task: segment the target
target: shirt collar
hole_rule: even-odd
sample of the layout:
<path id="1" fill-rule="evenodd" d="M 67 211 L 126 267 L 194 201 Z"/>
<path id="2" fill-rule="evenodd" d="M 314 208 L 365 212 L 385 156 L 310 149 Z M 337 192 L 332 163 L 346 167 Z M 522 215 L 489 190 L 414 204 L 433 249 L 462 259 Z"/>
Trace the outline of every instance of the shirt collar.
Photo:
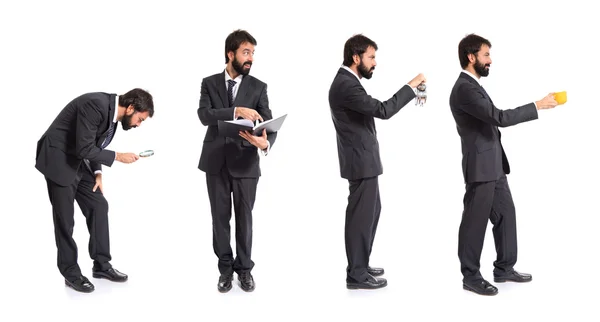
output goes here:
<path id="1" fill-rule="evenodd" d="M 115 110 L 113 118 L 113 123 L 115 123 L 117 122 L 118 112 L 118 108 L 119 106 L 118 101 L 119 97 L 118 94 L 115 98 Z"/>
<path id="2" fill-rule="evenodd" d="M 481 86 L 480 80 L 474 75 L 470 72 L 466 70 L 462 70 L 462 72 L 470 76 L 477 81 L 477 83 Z"/>
<path id="3" fill-rule="evenodd" d="M 240 74 L 234 79 L 233 80 L 236 81 L 236 85 L 240 83 L 242 81 L 243 75 Z M 226 69 L 224 73 L 225 75 L 225 81 L 232 80 L 231 76 L 229 74 Z"/>
<path id="4" fill-rule="evenodd" d="M 349 71 L 350 72 L 360 81 L 360 79 L 358 75 L 351 69 L 348 66 L 342 65 L 342 69 L 343 68 Z"/>

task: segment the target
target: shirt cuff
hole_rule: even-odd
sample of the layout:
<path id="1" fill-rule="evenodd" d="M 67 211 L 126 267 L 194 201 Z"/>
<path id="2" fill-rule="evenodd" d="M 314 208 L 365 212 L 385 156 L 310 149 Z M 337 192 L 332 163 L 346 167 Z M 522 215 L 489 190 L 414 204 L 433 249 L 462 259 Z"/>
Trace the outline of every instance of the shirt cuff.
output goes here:
<path id="1" fill-rule="evenodd" d="M 414 94 L 417 95 L 417 88 L 416 87 L 414 88 L 411 87 L 410 84 L 407 83 L 406 85 L 410 87 L 408 88 L 411 88 Z"/>
<path id="2" fill-rule="evenodd" d="M 236 108 L 238 107 L 234 107 L 232 119 L 235 120 L 236 118 L 235 119 L 236 112 Z"/>
<path id="3" fill-rule="evenodd" d="M 94 173 L 95 175 L 100 174 L 102 174 L 102 171 L 100 170 L 96 170 Z"/>
<path id="4" fill-rule="evenodd" d="M 267 141 L 267 148 L 265 150 L 261 150 L 261 152 L 263 156 L 267 156 L 270 150 L 270 143 L 271 142 Z"/>

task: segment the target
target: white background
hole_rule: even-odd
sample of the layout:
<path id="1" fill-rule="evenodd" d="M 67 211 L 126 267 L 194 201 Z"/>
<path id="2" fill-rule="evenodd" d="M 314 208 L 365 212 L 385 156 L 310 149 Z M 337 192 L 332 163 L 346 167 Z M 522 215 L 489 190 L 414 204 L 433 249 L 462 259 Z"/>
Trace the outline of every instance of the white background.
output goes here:
<path id="1" fill-rule="evenodd" d="M 321 2 L 197 1 L 129 2 L 5 1 L 0 6 L 0 88 L 3 96 L 0 223 L 0 321 L 35 321 L 48 318 L 69 321 L 122 321 L 154 317 L 171 321 L 207 321 L 225 317 L 247 321 L 330 320 L 444 320 L 458 317 L 509 320 L 556 317 L 576 321 L 592 320 L 597 313 L 598 208 L 597 59 L 597 16 L 581 1 L 508 2 L 504 1 Z M 456 245 L 464 190 L 459 139 L 448 105 L 450 91 L 461 70 L 456 52 L 459 40 L 472 31 L 492 41 L 490 76 L 482 81 L 498 108 L 509 109 L 540 99 L 549 92 L 567 90 L 569 102 L 555 109 L 540 112 L 540 119 L 502 130 L 503 143 L 513 170 L 509 180 L 517 210 L 519 253 L 516 269 L 534 275 L 532 284 L 499 284 L 499 295 L 490 298 L 463 291 Z M 259 41 L 251 74 L 266 82 L 273 116 L 289 115 L 269 156 L 263 159 L 254 218 L 254 273 L 257 289 L 247 294 L 236 285 L 228 294 L 217 293 L 217 260 L 212 249 L 212 227 L 204 173 L 197 169 L 205 129 L 196 116 L 202 78 L 224 70 L 224 38 L 237 27 L 248 30 Z M 71 99 L 86 92 L 103 91 L 121 94 L 135 87 L 147 88 L 155 97 L 155 117 L 127 133 L 119 129 L 110 148 L 124 153 L 155 149 L 156 155 L 129 165 L 118 163 L 104 170 L 104 188 L 110 207 L 110 234 L 114 267 L 131 276 L 125 285 L 92 278 L 84 218 L 77 208 L 75 231 L 81 269 L 96 284 L 96 292 L 83 295 L 65 287 L 58 271 L 51 213 L 44 177 L 34 168 L 36 142 L 57 114 Z M 389 287 L 374 291 L 348 291 L 345 287 L 344 221 L 348 184 L 339 175 L 335 135 L 327 101 L 329 87 L 342 61 L 344 42 L 355 33 L 363 33 L 379 44 L 374 78 L 362 81 L 368 93 L 384 101 L 421 71 L 428 79 L 429 100 L 423 108 L 410 103 L 389 121 L 376 121 L 385 173 L 379 178 L 383 208 L 370 264 L 385 267 Z M 495 255 L 490 223 L 481 260 L 483 275 L 491 281 Z"/>

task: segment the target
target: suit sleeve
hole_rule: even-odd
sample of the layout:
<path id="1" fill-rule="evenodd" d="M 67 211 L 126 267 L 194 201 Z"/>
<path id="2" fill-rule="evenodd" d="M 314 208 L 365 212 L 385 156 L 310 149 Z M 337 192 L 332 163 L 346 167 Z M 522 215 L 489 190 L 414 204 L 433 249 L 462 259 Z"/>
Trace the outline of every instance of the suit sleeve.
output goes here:
<path id="1" fill-rule="evenodd" d="M 92 171 L 93 172 L 95 173 L 97 171 L 102 171 L 102 167 L 101 163 L 100 163 L 96 161 L 90 161 L 90 167 Z"/>
<path id="2" fill-rule="evenodd" d="M 265 84 L 262 90 L 256 107 L 256 111 L 260 114 L 264 121 L 272 119 L 272 112 L 269 107 L 269 104 L 267 92 L 267 85 Z M 269 142 L 269 151 L 274 144 L 278 133 L 271 133 L 266 135 Z"/>
<path id="3" fill-rule="evenodd" d="M 345 98 L 344 106 L 356 112 L 366 115 L 381 119 L 388 119 L 397 113 L 416 96 L 411 87 L 407 85 L 404 86 L 389 99 L 384 102 L 375 99 L 366 93 L 365 89 L 359 83 L 352 83 L 351 87 L 347 89 L 348 94 Z"/>
<path id="4" fill-rule="evenodd" d="M 469 83 L 466 83 L 458 88 L 458 93 L 459 101 L 458 108 L 464 112 L 486 123 L 500 127 L 506 127 L 537 119 L 538 117 L 537 109 L 534 103 L 530 103 L 513 109 L 501 110 L 495 107 L 493 103 L 488 99 L 480 89 Z"/>
<path id="5" fill-rule="evenodd" d="M 110 150 L 103 150 L 95 145 L 96 135 L 98 131 L 98 127 L 104 120 L 100 111 L 100 107 L 93 101 L 87 101 L 83 107 L 78 110 L 76 128 L 76 148 L 75 150 L 78 158 L 83 159 L 88 159 L 91 163 L 94 162 L 100 163 L 109 166 L 111 166 L 115 159 L 115 152 Z"/>
<path id="6" fill-rule="evenodd" d="M 211 102 L 210 93 L 207 87 L 207 79 L 203 79 L 201 86 L 201 92 L 198 111 L 197 109 L 198 116 L 202 124 L 206 126 L 213 125 L 217 125 L 219 120 L 232 120 L 234 116 L 234 107 L 228 108 L 214 108 Z"/>

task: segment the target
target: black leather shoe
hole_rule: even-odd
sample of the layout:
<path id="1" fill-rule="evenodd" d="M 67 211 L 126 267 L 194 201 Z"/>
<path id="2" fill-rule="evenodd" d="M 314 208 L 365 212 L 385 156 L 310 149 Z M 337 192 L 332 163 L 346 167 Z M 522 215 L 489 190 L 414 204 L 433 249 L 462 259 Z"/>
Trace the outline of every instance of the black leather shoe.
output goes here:
<path id="1" fill-rule="evenodd" d="M 367 273 L 375 277 L 384 275 L 384 269 L 382 268 L 367 267 Z"/>
<path id="2" fill-rule="evenodd" d="M 218 291 L 222 293 L 225 293 L 231 290 L 232 286 L 233 275 L 232 274 L 230 275 L 221 275 L 219 278 L 218 287 Z"/>
<path id="3" fill-rule="evenodd" d="M 505 275 L 499 276 L 494 275 L 494 281 L 498 283 L 501 283 L 509 281 L 520 283 L 528 282 L 532 281 L 532 275 L 524 273 L 520 273 L 516 271 L 512 271 L 512 272 Z"/>
<path id="4" fill-rule="evenodd" d="M 498 293 L 498 289 L 487 281 L 485 280 L 481 280 L 479 281 L 470 283 L 464 282 L 463 283 L 463 289 L 482 295 L 489 295 L 487 296 L 495 295 Z"/>
<path id="5" fill-rule="evenodd" d="M 128 280 L 128 275 L 124 274 L 113 268 L 111 268 L 105 271 L 93 271 L 93 277 L 96 278 L 102 278 L 107 279 L 114 282 L 124 282 Z"/>
<path id="6" fill-rule="evenodd" d="M 80 276 L 79 278 L 73 281 L 69 281 L 65 279 L 65 285 L 69 286 L 70 287 L 79 292 L 88 293 L 92 293 L 95 289 L 94 285 L 84 276 Z"/>
<path id="7" fill-rule="evenodd" d="M 240 282 L 240 286 L 244 291 L 248 292 L 252 292 L 255 288 L 255 283 L 252 276 L 249 272 L 238 273 L 238 279 Z"/>
<path id="8" fill-rule="evenodd" d="M 387 280 L 384 278 L 379 278 L 369 275 L 368 274 L 367 280 L 363 282 L 356 282 L 350 279 L 347 279 L 347 289 L 378 289 L 387 286 Z"/>

